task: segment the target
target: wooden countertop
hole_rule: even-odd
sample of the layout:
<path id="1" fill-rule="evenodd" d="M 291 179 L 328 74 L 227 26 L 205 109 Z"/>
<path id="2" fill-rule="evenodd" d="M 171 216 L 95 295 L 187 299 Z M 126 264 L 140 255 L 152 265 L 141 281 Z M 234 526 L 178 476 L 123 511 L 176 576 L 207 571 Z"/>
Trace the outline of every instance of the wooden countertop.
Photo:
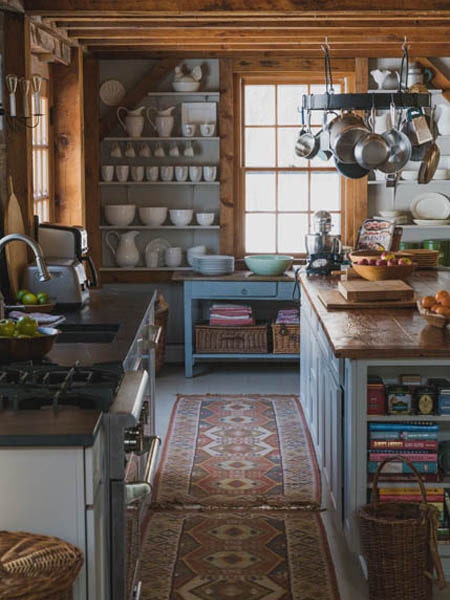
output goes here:
<path id="1" fill-rule="evenodd" d="M 353 358 L 358 359 L 419 357 L 450 358 L 450 328 L 441 329 L 428 325 L 420 315 L 416 308 L 374 309 L 341 309 L 327 310 L 317 296 L 322 291 L 336 289 L 338 280 L 332 277 L 316 276 L 307 277 L 304 271 L 299 273 L 302 289 L 302 294 L 306 294 L 312 303 L 336 356 L 340 358 Z M 450 290 L 450 271 L 426 270 L 418 270 L 407 281 L 414 288 L 419 297 L 436 293 L 440 289 Z"/>
<path id="2" fill-rule="evenodd" d="M 184 271 L 175 271 L 172 277 L 172 281 L 186 281 L 193 280 L 216 281 L 238 282 L 267 281 L 281 281 L 292 282 L 295 278 L 295 273 L 293 270 L 287 271 L 281 276 L 265 276 L 257 275 L 250 271 L 236 271 L 230 274 L 213 276 L 207 275 L 203 275 L 197 272 L 190 270 Z"/>

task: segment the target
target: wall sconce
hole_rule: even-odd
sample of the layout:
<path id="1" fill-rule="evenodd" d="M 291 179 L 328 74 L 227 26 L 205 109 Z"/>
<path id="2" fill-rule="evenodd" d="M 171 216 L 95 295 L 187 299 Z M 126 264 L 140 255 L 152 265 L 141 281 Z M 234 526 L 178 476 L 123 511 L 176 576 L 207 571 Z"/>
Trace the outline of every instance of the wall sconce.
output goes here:
<path id="1" fill-rule="evenodd" d="M 42 83 L 42 77 L 38 75 L 32 75 L 30 81 L 24 78 L 20 78 L 14 74 L 7 74 L 5 78 L 6 85 L 9 95 L 9 113 L 0 103 L 0 116 L 6 116 L 7 122 L 14 127 L 17 125 L 21 125 L 25 127 L 34 128 L 39 124 L 39 119 L 42 115 L 40 112 L 40 94 Z M 17 94 L 19 88 L 22 96 L 22 114 L 17 114 Z M 30 99 L 32 100 L 32 107 L 30 107 Z M 30 115 L 30 108 L 32 109 Z"/>

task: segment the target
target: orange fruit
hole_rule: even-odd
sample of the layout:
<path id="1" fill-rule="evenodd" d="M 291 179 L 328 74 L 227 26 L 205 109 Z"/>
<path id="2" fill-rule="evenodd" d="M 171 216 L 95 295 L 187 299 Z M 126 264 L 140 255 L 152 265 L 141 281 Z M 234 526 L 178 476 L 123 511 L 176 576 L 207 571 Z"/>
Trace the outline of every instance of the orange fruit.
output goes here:
<path id="1" fill-rule="evenodd" d="M 422 307 L 427 308 L 431 308 L 435 303 L 436 305 L 436 300 L 434 296 L 424 296 L 421 301 L 421 303 Z"/>
<path id="2" fill-rule="evenodd" d="M 450 308 L 448 308 L 444 306 L 438 305 L 440 306 L 437 306 L 435 311 L 434 312 L 440 315 L 447 316 L 449 316 L 450 314 Z"/>
<path id="3" fill-rule="evenodd" d="M 428 309 L 432 312 L 437 313 L 437 309 L 441 308 L 441 306 L 437 303 L 436 303 Z"/>
<path id="4" fill-rule="evenodd" d="M 436 293 L 435 298 L 437 301 L 437 302 L 441 303 L 441 302 L 444 298 L 448 298 L 450 294 L 449 293 L 448 291 L 444 290 L 440 290 Z"/>
<path id="5" fill-rule="evenodd" d="M 440 301 L 440 303 L 442 306 L 450 308 L 450 293 L 448 296 L 444 296 Z"/>

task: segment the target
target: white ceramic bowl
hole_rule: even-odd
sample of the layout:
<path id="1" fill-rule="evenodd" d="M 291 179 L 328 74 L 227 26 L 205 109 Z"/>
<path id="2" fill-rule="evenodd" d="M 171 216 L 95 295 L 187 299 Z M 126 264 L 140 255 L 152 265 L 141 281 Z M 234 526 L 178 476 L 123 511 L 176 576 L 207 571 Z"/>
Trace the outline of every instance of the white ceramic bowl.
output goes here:
<path id="1" fill-rule="evenodd" d="M 171 222 L 176 226 L 185 226 L 189 224 L 192 220 L 193 214 L 193 209 L 170 209 L 169 212 Z"/>
<path id="2" fill-rule="evenodd" d="M 198 245 L 200 246 L 195 246 L 188 249 L 187 252 L 187 261 L 190 266 L 193 266 L 193 259 L 195 256 L 202 255 L 206 254 L 206 246 L 202 245 Z"/>
<path id="3" fill-rule="evenodd" d="M 207 212 L 205 213 L 196 213 L 196 219 L 198 224 L 202 226 L 210 226 L 213 224 L 215 215 L 213 212 Z"/>
<path id="4" fill-rule="evenodd" d="M 175 82 L 175 80 L 172 84 L 174 91 L 181 92 L 189 92 L 196 91 L 198 90 L 200 86 L 200 82 L 194 81 L 189 81 L 185 82 L 181 81 Z"/>
<path id="5" fill-rule="evenodd" d="M 166 219 L 167 215 L 168 209 L 167 207 L 156 207 L 144 206 L 138 208 L 138 212 L 140 220 L 144 225 L 155 226 L 159 226 L 163 224 Z"/>
<path id="6" fill-rule="evenodd" d="M 105 218 L 108 224 L 118 226 L 126 226 L 130 225 L 133 221 L 135 216 L 136 210 L 136 205 L 132 204 L 121 205 L 105 205 L 104 211 Z"/>

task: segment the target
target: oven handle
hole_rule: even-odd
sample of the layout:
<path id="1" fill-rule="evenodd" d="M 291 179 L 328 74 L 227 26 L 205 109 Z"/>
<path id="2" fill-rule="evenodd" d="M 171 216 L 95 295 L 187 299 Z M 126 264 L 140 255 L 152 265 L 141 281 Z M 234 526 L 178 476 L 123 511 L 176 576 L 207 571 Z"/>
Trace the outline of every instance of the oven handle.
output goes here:
<path id="1" fill-rule="evenodd" d="M 152 436 L 150 439 L 150 444 L 144 476 L 144 480 L 131 483 L 125 484 L 125 504 L 129 505 L 142 498 L 151 494 L 152 490 L 151 481 L 161 440 L 158 436 Z"/>
<path id="2" fill-rule="evenodd" d="M 158 326 L 148 325 L 145 339 L 144 337 L 138 338 L 137 343 L 140 354 L 144 354 L 150 350 L 155 349 L 159 343 L 162 332 L 162 327 Z"/>

